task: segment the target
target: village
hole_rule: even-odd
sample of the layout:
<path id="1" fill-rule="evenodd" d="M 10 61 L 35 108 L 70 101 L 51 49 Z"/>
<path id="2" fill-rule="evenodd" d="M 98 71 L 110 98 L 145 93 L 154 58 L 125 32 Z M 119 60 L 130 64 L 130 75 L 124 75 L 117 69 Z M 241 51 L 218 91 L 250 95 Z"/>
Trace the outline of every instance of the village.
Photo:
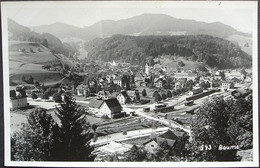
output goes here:
<path id="1" fill-rule="evenodd" d="M 133 145 L 142 145 L 148 152 L 152 153 L 158 147 L 161 142 L 166 141 L 170 147 L 176 148 L 176 144 L 181 144 L 183 149 L 183 143 L 175 143 L 178 142 L 184 142 L 184 139 L 188 140 L 190 136 L 190 121 L 191 117 L 205 100 L 210 96 L 221 95 L 225 98 L 234 97 L 232 98 L 245 97 L 252 92 L 252 73 L 249 69 L 225 70 L 216 70 L 212 69 L 206 70 L 200 68 L 196 69 L 182 69 L 180 65 L 177 70 L 167 67 L 148 63 L 143 67 L 126 63 L 117 63 L 115 61 L 94 65 L 84 66 L 79 63 L 73 63 L 70 67 L 66 64 L 57 67 L 47 67 L 51 71 L 61 71 L 61 66 L 64 77 L 61 82 L 50 85 L 45 85 L 33 80 L 33 76 L 28 79 L 33 84 L 23 84 L 15 86 L 10 92 L 11 127 L 12 131 L 18 131 L 22 124 L 22 122 L 26 122 L 26 114 L 36 108 L 44 108 L 59 122 L 54 112 L 64 94 L 70 94 L 76 101 L 81 106 L 85 109 L 87 121 L 93 126 L 94 136 L 90 144 L 95 147 L 95 153 L 98 154 L 97 161 L 106 160 L 107 154 L 123 153 L 130 150 Z M 81 76 L 86 76 L 76 85 L 70 81 Z M 80 68 L 89 70 L 91 66 L 95 75 L 80 70 Z"/>

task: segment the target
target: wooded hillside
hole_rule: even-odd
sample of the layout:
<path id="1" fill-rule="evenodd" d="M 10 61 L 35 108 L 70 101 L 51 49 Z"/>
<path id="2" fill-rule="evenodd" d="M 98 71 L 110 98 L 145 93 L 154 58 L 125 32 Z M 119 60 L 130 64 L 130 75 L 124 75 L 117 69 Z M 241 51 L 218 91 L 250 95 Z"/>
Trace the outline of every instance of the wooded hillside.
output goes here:
<path id="1" fill-rule="evenodd" d="M 113 60 L 124 62 L 128 62 L 132 64 L 136 64 L 145 65 L 147 57 L 151 56 L 155 58 L 161 55 L 165 55 L 180 56 L 190 60 L 202 62 L 211 67 L 216 67 L 222 69 L 228 68 L 247 67 L 251 67 L 252 61 L 251 56 L 242 51 L 239 46 L 232 43 L 227 40 L 207 35 L 196 35 L 164 36 L 133 36 L 115 35 L 111 37 L 103 39 L 95 39 L 85 44 L 85 48 L 88 52 L 88 58 L 92 60 L 112 61 Z"/>

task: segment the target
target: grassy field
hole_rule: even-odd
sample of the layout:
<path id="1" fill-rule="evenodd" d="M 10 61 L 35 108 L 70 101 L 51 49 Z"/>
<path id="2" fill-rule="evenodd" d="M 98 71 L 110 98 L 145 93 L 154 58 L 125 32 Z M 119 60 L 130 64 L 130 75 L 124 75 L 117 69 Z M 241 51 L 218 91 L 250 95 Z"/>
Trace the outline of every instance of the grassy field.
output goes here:
<path id="1" fill-rule="evenodd" d="M 10 79 L 17 84 L 26 84 L 26 83 L 22 81 L 22 76 L 24 76 L 28 79 L 30 76 L 31 75 L 34 79 L 34 81 L 39 81 L 37 82 L 44 83 L 46 85 L 53 83 L 61 79 L 62 79 L 62 77 L 59 73 L 55 72 L 51 72 L 48 71 L 44 72 L 40 72 L 24 73 L 10 75 Z"/>
<path id="2" fill-rule="evenodd" d="M 34 79 L 42 83 L 44 83 L 53 82 L 61 79 L 62 78 L 59 74 L 58 72 L 53 72 L 42 69 L 42 65 L 43 65 L 47 62 L 52 60 L 56 58 L 50 51 L 51 50 L 38 43 L 19 41 L 10 41 L 9 44 L 9 71 L 10 79 L 14 82 L 18 84 L 23 84 L 22 80 L 22 76 L 24 76 L 28 79 L 30 75 L 32 75 Z M 30 49 L 34 50 L 32 51 L 34 52 L 30 52 Z M 22 50 L 26 50 L 23 53 Z M 40 51 L 37 50 L 40 49 Z"/>
<path id="3" fill-rule="evenodd" d="M 170 69 L 175 71 L 177 70 L 179 66 L 178 67 L 178 62 L 182 61 L 185 65 L 185 66 L 179 68 L 186 70 L 187 68 L 187 70 L 189 69 L 193 70 L 197 68 L 201 65 L 202 65 L 202 63 L 191 61 L 180 58 L 176 59 L 177 60 L 173 60 L 166 58 L 159 58 L 160 62 L 160 66 L 166 67 L 170 68 Z M 155 61 L 158 61 L 158 59 L 155 59 Z"/>
<path id="4" fill-rule="evenodd" d="M 42 71 L 42 65 L 51 60 L 55 59 L 55 55 L 54 57 L 50 52 L 46 51 L 45 52 L 29 53 L 18 52 L 10 51 L 9 54 L 9 67 L 12 73 L 16 73 L 15 72 L 19 73 L 19 71 L 28 70 L 28 68 L 32 66 L 33 65 L 35 66 L 34 69 L 30 69 L 33 70 Z M 28 66 L 25 65 L 30 64 L 30 66 Z M 15 71 L 16 70 L 18 71 Z"/>
<path id="5" fill-rule="evenodd" d="M 252 39 L 251 37 L 247 37 L 239 35 L 232 35 L 228 37 L 228 40 L 233 41 L 239 45 L 243 51 L 250 55 L 252 55 Z M 245 45 L 247 44 L 248 46 Z"/>

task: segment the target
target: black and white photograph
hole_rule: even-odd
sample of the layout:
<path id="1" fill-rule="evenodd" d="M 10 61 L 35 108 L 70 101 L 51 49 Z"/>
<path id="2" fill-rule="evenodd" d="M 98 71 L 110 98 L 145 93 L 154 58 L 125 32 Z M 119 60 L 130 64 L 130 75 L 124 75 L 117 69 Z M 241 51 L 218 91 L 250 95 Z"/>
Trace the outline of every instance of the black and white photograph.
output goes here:
<path id="1" fill-rule="evenodd" d="M 259 166 L 258 121 L 258 66 L 257 1 L 52 1 L 17 1 L 15 2 L 1 2 L 2 46 L 4 101 L 4 142 L 5 166 L 80 167 L 138 167 L 203 167 L 207 166 L 230 167 L 246 167 Z"/>

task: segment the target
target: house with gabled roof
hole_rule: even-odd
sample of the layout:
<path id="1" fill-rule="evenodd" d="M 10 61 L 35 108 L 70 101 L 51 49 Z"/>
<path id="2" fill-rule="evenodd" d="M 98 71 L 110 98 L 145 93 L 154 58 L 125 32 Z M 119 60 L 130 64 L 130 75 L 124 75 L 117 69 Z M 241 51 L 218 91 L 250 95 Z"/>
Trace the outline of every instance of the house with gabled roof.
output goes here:
<path id="1" fill-rule="evenodd" d="M 230 72 L 226 72 L 225 74 L 226 78 L 230 80 L 234 78 L 236 78 L 240 80 L 243 80 L 244 78 L 244 76 L 241 72 L 237 71 L 232 71 Z"/>
<path id="2" fill-rule="evenodd" d="M 98 116 L 101 117 L 105 116 L 109 118 L 118 118 L 125 117 L 125 112 L 122 112 L 122 107 L 119 102 L 116 98 L 110 98 L 112 99 L 100 100 L 91 100 L 89 104 L 89 106 L 94 113 Z"/>
<path id="3" fill-rule="evenodd" d="M 187 80 L 190 80 L 195 81 L 196 77 L 197 79 L 197 74 L 195 73 L 188 73 Z"/>
<path id="4" fill-rule="evenodd" d="M 151 139 L 143 144 L 144 147 L 148 152 L 153 153 L 154 153 L 157 148 L 164 142 L 168 142 L 167 143 L 170 148 L 174 148 L 176 145 L 178 141 L 182 141 L 185 135 L 185 132 L 175 131 L 169 130 L 164 133 L 152 139 Z"/>
<path id="5" fill-rule="evenodd" d="M 229 81 L 222 81 L 222 85 L 221 86 L 222 90 L 227 90 L 235 88 L 234 87 L 234 86 L 233 82 Z"/>
<path id="6" fill-rule="evenodd" d="M 113 79 L 113 82 L 121 87 L 122 87 L 122 81 L 121 77 L 117 76 Z"/>
<path id="7" fill-rule="evenodd" d="M 86 96 L 88 91 L 89 90 L 87 85 L 81 84 L 76 87 L 76 92 L 78 96 Z"/>
<path id="8" fill-rule="evenodd" d="M 103 100 L 112 98 L 112 96 L 110 92 L 109 91 L 101 90 L 103 91 L 99 91 L 97 94 L 97 99 Z"/>
<path id="9" fill-rule="evenodd" d="M 131 100 L 129 96 L 128 95 L 127 91 L 124 90 L 122 91 L 121 92 L 116 94 L 115 96 L 119 102 L 121 104 L 125 104 L 131 102 Z"/>
<path id="10" fill-rule="evenodd" d="M 163 78 L 159 78 L 155 79 L 155 83 L 154 81 L 155 87 L 160 88 L 164 87 L 163 86 L 164 81 Z"/>
<path id="11" fill-rule="evenodd" d="M 175 90 L 180 89 L 182 89 L 184 86 L 187 80 L 186 78 L 180 78 L 176 80 L 175 83 Z"/>
<path id="12" fill-rule="evenodd" d="M 18 91 L 12 90 L 10 90 L 10 109 L 15 109 L 24 107 L 28 106 L 26 92 L 22 89 Z"/>

